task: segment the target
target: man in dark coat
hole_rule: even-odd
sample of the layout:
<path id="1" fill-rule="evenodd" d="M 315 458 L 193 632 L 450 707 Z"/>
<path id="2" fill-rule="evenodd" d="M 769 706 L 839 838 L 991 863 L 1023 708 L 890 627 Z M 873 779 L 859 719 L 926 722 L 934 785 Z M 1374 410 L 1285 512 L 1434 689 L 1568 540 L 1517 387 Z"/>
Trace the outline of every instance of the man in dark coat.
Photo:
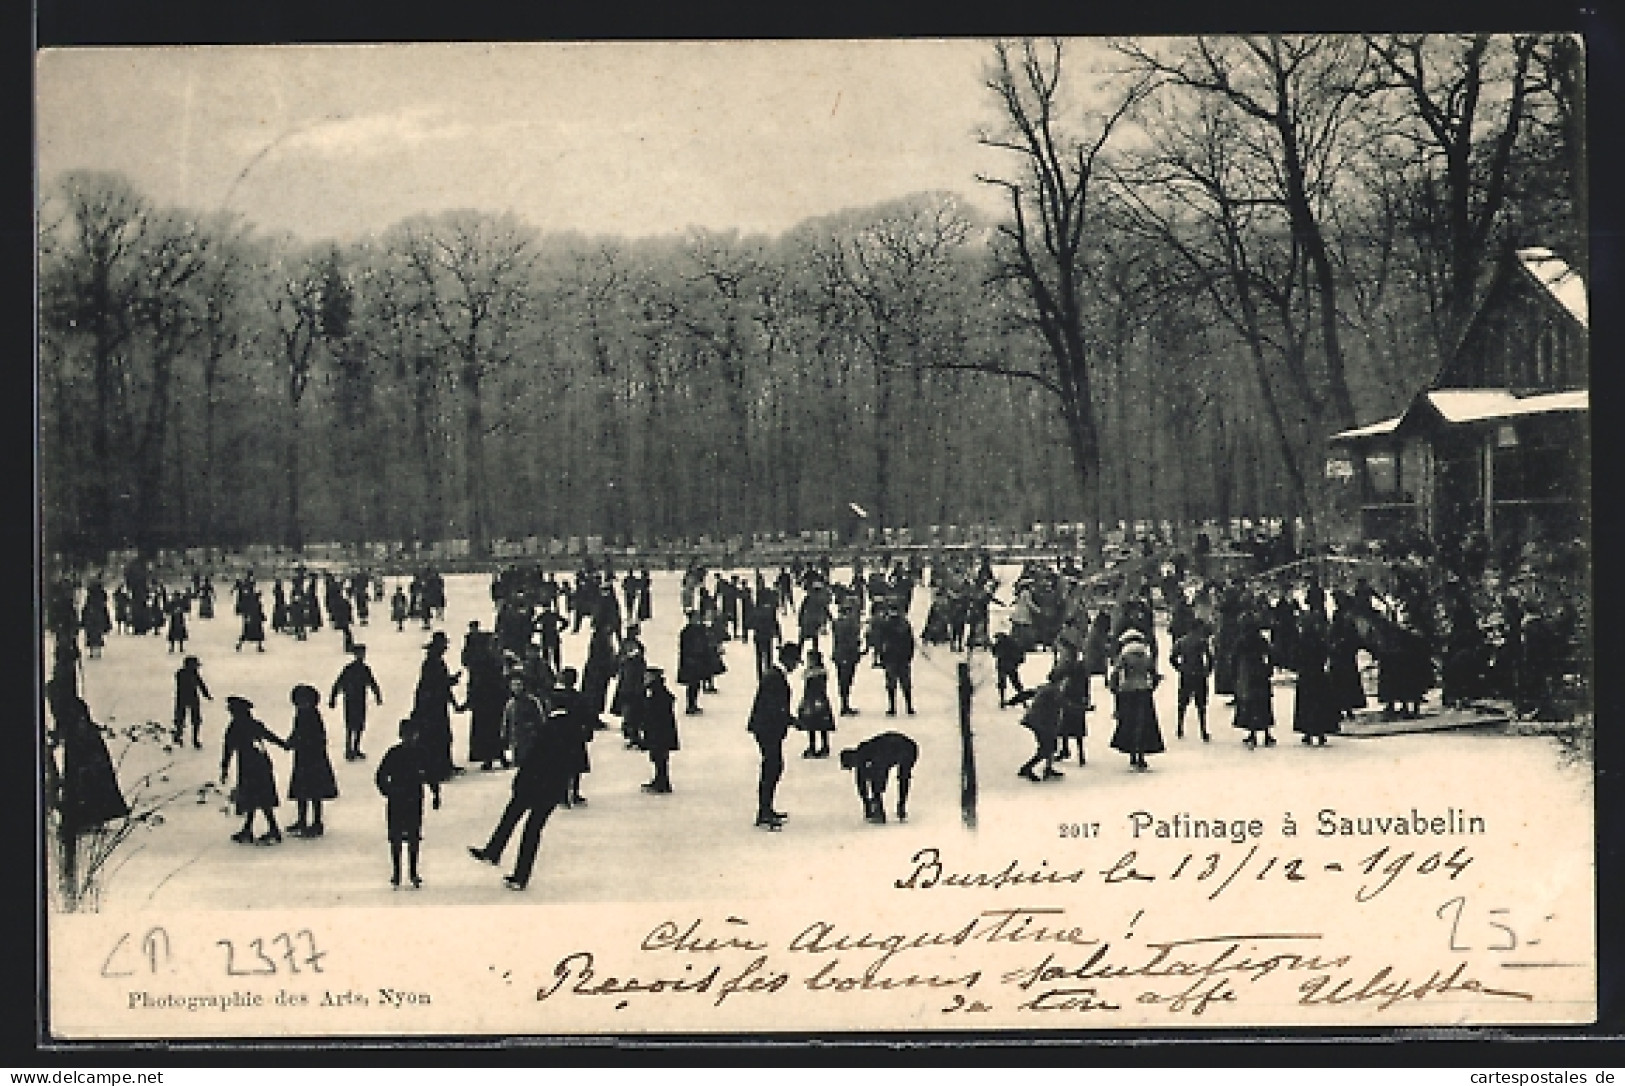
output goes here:
<path id="1" fill-rule="evenodd" d="M 544 657 L 555 672 L 562 670 L 562 660 L 561 637 L 566 621 L 556 608 L 553 600 L 549 600 L 544 608 L 535 618 L 535 625 L 540 637 L 542 653 Z"/>
<path id="2" fill-rule="evenodd" d="M 423 793 L 426 788 L 432 793 L 434 810 L 442 805 L 439 784 L 433 779 L 427 755 L 421 745 L 421 732 L 416 721 L 409 718 L 400 722 L 399 731 L 401 742 L 387 751 L 375 772 L 375 785 L 386 800 L 386 825 L 392 864 L 391 885 L 397 888 L 401 885 L 401 857 L 403 845 L 407 854 L 409 879 L 414 888 L 422 887 L 418 864 L 423 816 Z"/>
<path id="3" fill-rule="evenodd" d="M 1018 775 L 1032 781 L 1061 778 L 1065 775 L 1054 767 L 1060 723 L 1061 699 L 1060 677 L 1054 676 L 1038 686 L 1025 691 L 1015 699 L 1014 704 L 1028 703 L 1020 724 L 1033 732 L 1035 743 L 1034 754 L 1018 770 Z M 1041 761 L 1044 766 L 1042 778 L 1034 771 Z"/>
<path id="4" fill-rule="evenodd" d="M 450 712 L 454 709 L 460 713 L 465 707 L 457 703 L 454 688 L 462 676 L 450 674 L 444 659 L 449 643 L 444 631 L 435 631 L 425 649 L 426 653 L 415 692 L 412 716 L 422 730 L 420 741 L 429 765 L 430 780 L 437 785 L 463 769 L 453 763 Z"/>
<path id="5" fill-rule="evenodd" d="M 360 745 L 366 718 L 366 696 L 370 690 L 378 705 L 383 705 L 381 690 L 373 673 L 365 661 L 366 649 L 365 644 L 353 643 L 350 650 L 354 658 L 339 673 L 330 692 L 329 707 L 335 709 L 339 697 L 343 695 L 346 738 L 345 759 L 352 760 L 364 758 Z"/>
<path id="6" fill-rule="evenodd" d="M 477 859 L 496 866 L 521 817 L 525 820 L 514 870 L 503 879 L 510 890 L 523 891 L 528 884 L 539 848 L 542 831 L 553 810 L 564 800 L 579 763 L 579 743 L 567 713 L 555 711 L 540 727 L 514 778 L 510 800 L 486 844 L 470 848 L 470 854 Z"/>
<path id="7" fill-rule="evenodd" d="M 851 706 L 850 696 L 858 665 L 863 653 L 861 624 L 858 612 L 859 603 L 849 594 L 841 600 L 839 615 L 832 625 L 832 661 L 835 666 L 840 706 L 839 713 L 843 716 L 857 715 L 857 710 Z"/>
<path id="8" fill-rule="evenodd" d="M 761 755 L 756 826 L 775 831 L 780 830 L 787 816 L 773 807 L 776 788 L 783 771 L 783 741 L 792 724 L 791 693 L 787 672 L 794 669 L 799 657 L 798 647 L 784 644 L 779 651 L 779 665 L 771 667 L 762 675 L 750 715 L 748 730 L 755 736 Z"/>
<path id="9" fill-rule="evenodd" d="M 999 697 L 999 708 L 1004 709 L 1008 703 L 1006 693 L 1007 689 L 1012 690 L 1017 697 L 1025 690 L 1020 677 L 1019 669 L 1026 656 L 1026 649 L 1018 638 L 1009 633 L 1001 632 L 993 639 L 992 654 L 996 665 L 997 685 Z"/>
<path id="10" fill-rule="evenodd" d="M 884 670 L 888 705 L 886 715 L 895 717 L 897 693 L 901 690 L 907 715 L 916 714 L 912 702 L 912 661 L 916 647 L 914 634 L 906 617 L 894 606 L 889 607 L 881 625 L 877 654 Z"/>
<path id="11" fill-rule="evenodd" d="M 647 793 L 666 794 L 672 791 L 669 776 L 669 757 L 671 752 L 680 749 L 678 731 L 674 710 L 675 698 L 664 682 L 663 670 L 656 666 L 640 670 L 646 677 L 646 691 L 643 698 L 639 744 L 648 754 L 654 771 L 652 780 L 641 787 Z"/>
<path id="12" fill-rule="evenodd" d="M 898 773 L 897 820 L 905 821 L 912 771 L 918 757 L 918 745 L 903 733 L 892 731 L 874 736 L 855 747 L 840 751 L 841 768 L 853 770 L 867 821 L 880 824 L 886 821 L 884 798 L 891 770 L 895 767 Z"/>
<path id="13" fill-rule="evenodd" d="M 696 715 L 702 712 L 698 699 L 702 684 L 713 675 L 713 654 L 709 632 L 701 622 L 699 610 L 691 610 L 688 615 L 688 622 L 681 630 L 679 638 L 679 660 L 677 682 L 686 689 L 685 715 Z"/>
<path id="14" fill-rule="evenodd" d="M 1208 683 L 1213 667 L 1213 658 L 1205 625 L 1198 621 L 1194 621 L 1174 643 L 1168 660 L 1179 675 L 1176 726 L 1176 736 L 1182 739 L 1186 708 L 1194 703 L 1201 735 L 1204 742 L 1211 741 L 1207 725 Z"/>
<path id="15" fill-rule="evenodd" d="M 759 586 L 755 594 L 754 603 L 748 615 L 747 623 L 755 650 L 756 668 L 759 679 L 772 667 L 774 646 L 782 638 L 777 615 L 778 604 L 773 590 L 764 586 Z"/>

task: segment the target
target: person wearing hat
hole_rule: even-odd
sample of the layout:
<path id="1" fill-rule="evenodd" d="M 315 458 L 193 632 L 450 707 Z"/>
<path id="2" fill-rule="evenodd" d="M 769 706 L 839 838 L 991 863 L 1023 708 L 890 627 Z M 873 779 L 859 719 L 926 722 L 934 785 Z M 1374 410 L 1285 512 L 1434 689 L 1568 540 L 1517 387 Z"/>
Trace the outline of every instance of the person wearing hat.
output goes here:
<path id="1" fill-rule="evenodd" d="M 1145 755 L 1164 752 L 1165 748 L 1156 719 L 1152 692 L 1161 678 L 1144 634 L 1138 628 L 1130 627 L 1121 635 L 1119 652 L 1108 680 L 1108 686 L 1115 696 L 1117 725 L 1110 744 L 1113 748 L 1129 755 L 1131 768 L 1143 771 L 1149 768 Z"/>
<path id="2" fill-rule="evenodd" d="M 375 676 L 366 662 L 366 644 L 352 643 L 350 650 L 354 658 L 341 670 L 330 691 L 329 708 L 336 708 L 340 694 L 344 699 L 344 713 L 346 740 L 344 756 L 346 760 L 356 760 L 366 757 L 361 749 L 361 740 L 365 725 L 367 707 L 366 698 L 369 690 L 380 707 L 384 700 Z"/>
<path id="3" fill-rule="evenodd" d="M 502 723 L 505 708 L 509 700 L 509 686 L 504 677 L 505 664 L 494 635 L 477 629 L 477 624 L 471 624 L 461 659 L 468 678 L 465 701 L 470 713 L 468 758 L 470 762 L 478 762 L 482 770 L 490 771 L 498 760 L 507 769 L 506 749 L 502 739 Z"/>
<path id="4" fill-rule="evenodd" d="M 1018 770 L 1018 776 L 1033 781 L 1063 778 L 1064 774 L 1053 766 L 1057 750 L 1062 706 L 1061 676 L 1053 671 L 1044 682 L 1015 696 L 1009 704 L 1027 704 L 1020 723 L 1034 734 L 1035 752 Z M 1042 776 L 1034 772 L 1041 761 L 1044 765 Z"/>
<path id="5" fill-rule="evenodd" d="M 1185 714 L 1188 707 L 1194 703 L 1201 736 L 1204 742 L 1210 741 L 1207 719 L 1209 677 L 1213 668 L 1213 658 L 1206 623 L 1194 618 L 1175 641 L 1171 650 L 1169 661 L 1179 675 L 1176 729 L 1176 736 L 1183 739 Z"/>
<path id="6" fill-rule="evenodd" d="M 679 735 L 674 709 L 675 697 L 665 684 L 663 670 L 658 667 L 648 667 L 645 672 L 647 686 L 640 712 L 641 718 L 639 744 L 647 753 L 654 769 L 652 780 L 642 786 L 642 790 L 649 793 L 666 794 L 672 791 L 669 775 L 669 755 L 680 748 Z"/>
<path id="7" fill-rule="evenodd" d="M 828 673 L 824 666 L 821 652 L 815 647 L 807 651 L 802 700 L 797 712 L 796 727 L 808 734 L 808 745 L 803 758 L 827 758 L 830 754 L 829 734 L 837 728 L 827 693 Z"/>
<path id="8" fill-rule="evenodd" d="M 465 707 L 457 702 L 453 687 L 461 680 L 461 673 L 451 674 L 445 662 L 445 655 L 449 647 L 449 641 L 444 631 L 435 631 L 425 646 L 425 655 L 414 697 L 412 715 L 421 730 L 419 740 L 429 765 L 430 779 L 438 785 L 463 769 L 453 763 L 450 711 L 465 712 Z"/>
<path id="9" fill-rule="evenodd" d="M 991 652 L 996 666 L 996 677 L 999 700 L 998 707 L 1002 709 L 1015 702 L 1007 700 L 1007 690 L 1013 690 L 1013 695 L 1018 697 L 1026 690 L 1019 674 L 1019 669 L 1027 654 L 1025 645 L 1011 633 L 1002 631 L 994 636 Z"/>
<path id="10" fill-rule="evenodd" d="M 1076 742 L 1078 766 L 1085 766 L 1086 759 L 1087 715 L 1089 708 L 1089 693 L 1090 679 L 1080 654 L 1065 643 L 1057 645 L 1057 659 L 1052 669 L 1051 680 L 1057 683 L 1060 691 L 1057 738 L 1057 758 L 1064 761 L 1070 756 L 1072 743 Z"/>
<path id="11" fill-rule="evenodd" d="M 298 814 L 296 821 L 288 830 L 297 836 L 320 837 L 324 833 L 322 801 L 337 798 L 338 791 L 333 769 L 327 752 L 325 725 L 319 710 L 320 696 L 316 687 L 300 683 L 290 692 L 295 715 L 287 746 L 294 753 L 288 791 L 289 797 L 297 802 Z M 307 823 L 307 807 L 311 818 Z"/>
<path id="12" fill-rule="evenodd" d="M 237 779 L 234 795 L 236 813 L 246 817 L 242 827 L 231 839 L 237 842 L 271 845 L 281 842 L 282 837 L 273 809 L 279 804 L 272 763 L 263 743 L 269 742 L 288 750 L 289 745 L 252 716 L 253 705 L 248 699 L 233 695 L 226 698 L 229 720 L 224 737 L 220 776 L 221 784 L 225 784 L 234 757 L 237 765 Z M 267 826 L 266 832 L 256 840 L 253 831 L 255 813 L 263 813 Z"/>
<path id="13" fill-rule="evenodd" d="M 213 700 L 200 672 L 200 660 L 194 656 L 186 656 L 181 667 L 175 672 L 175 694 L 173 724 L 173 741 L 178 746 L 184 744 L 185 722 L 190 718 L 193 748 L 200 748 L 201 708 L 200 698 Z"/>
<path id="14" fill-rule="evenodd" d="M 610 705 L 610 712 L 622 718 L 622 731 L 628 750 L 640 747 L 647 685 L 646 677 L 647 665 L 644 647 L 639 636 L 640 626 L 635 622 L 627 627 L 621 643 L 616 690 Z"/>
<path id="15" fill-rule="evenodd" d="M 578 754 L 574 763 L 579 767 L 572 777 L 564 806 L 568 807 L 586 805 L 587 799 L 581 794 L 581 776 L 591 772 L 589 748 L 596 731 L 608 728 L 597 715 L 593 713 L 577 687 L 578 674 L 575 668 L 566 667 L 559 673 L 558 685 L 550 691 L 545 701 L 554 711 L 563 713 L 576 741 Z M 515 755 L 516 763 L 522 759 L 516 748 Z"/>
<path id="16" fill-rule="evenodd" d="M 412 717 L 399 721 L 400 743 L 389 749 L 379 763 L 374 777 L 375 785 L 386 800 L 386 826 L 391 854 L 392 868 L 391 885 L 398 889 L 401 883 L 401 856 L 404 844 L 407 855 L 409 880 L 415 889 L 422 886 L 418 865 L 423 816 L 423 792 L 426 786 L 432 794 L 434 810 L 441 807 L 441 795 L 438 782 L 433 779 L 429 759 L 421 744 L 421 729 Z"/>
<path id="17" fill-rule="evenodd" d="M 1258 620 L 1251 612 L 1240 617 L 1237 622 L 1237 637 L 1233 651 L 1235 682 L 1235 708 L 1233 726 L 1247 732 L 1243 744 L 1255 748 L 1262 733 L 1264 746 L 1276 746 L 1276 740 L 1271 733 L 1273 722 L 1270 646 Z"/>
<path id="18" fill-rule="evenodd" d="M 679 634 L 677 683 L 686 689 L 685 715 L 700 715 L 699 694 L 702 686 L 712 675 L 712 652 L 708 632 L 703 624 L 699 610 L 689 610 L 686 623 Z"/>
<path id="19" fill-rule="evenodd" d="M 752 707 L 747 730 L 754 735 L 762 757 L 758 785 L 758 807 L 755 826 L 775 831 L 780 830 L 787 816 L 773 807 L 777 785 L 783 773 L 783 742 L 792 722 L 790 689 L 787 672 L 794 669 L 799 661 L 799 646 L 787 644 L 779 647 L 778 664 L 772 667 L 762 676 Z"/>
<path id="20" fill-rule="evenodd" d="M 912 702 L 912 663 L 916 646 L 915 638 L 911 625 L 899 606 L 894 603 L 889 605 L 879 630 L 880 638 L 877 650 L 877 656 L 884 670 L 888 707 L 885 715 L 895 716 L 897 712 L 897 693 L 901 690 L 907 715 L 916 714 Z"/>

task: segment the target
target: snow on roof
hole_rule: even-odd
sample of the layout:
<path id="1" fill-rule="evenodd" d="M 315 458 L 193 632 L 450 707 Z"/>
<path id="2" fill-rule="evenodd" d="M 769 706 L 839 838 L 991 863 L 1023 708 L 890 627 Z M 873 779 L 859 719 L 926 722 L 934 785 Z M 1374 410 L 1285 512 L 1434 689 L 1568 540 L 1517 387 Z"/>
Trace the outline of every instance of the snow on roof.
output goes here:
<path id="1" fill-rule="evenodd" d="M 1426 400 L 1448 424 L 1454 425 L 1554 412 L 1584 412 L 1589 410 L 1589 394 L 1587 390 L 1556 392 L 1519 397 L 1505 390 L 1485 389 L 1446 389 L 1428 391 L 1418 398 Z M 1405 414 L 1332 435 L 1331 441 L 1357 440 L 1393 434 L 1415 409 L 1415 403 Z"/>
<path id="2" fill-rule="evenodd" d="M 1448 423 L 1456 424 L 1534 414 L 1568 411 L 1589 411 L 1589 393 L 1585 390 L 1549 393 L 1520 397 L 1504 390 L 1470 389 L 1445 389 L 1426 392 L 1426 397 Z"/>
<path id="3" fill-rule="evenodd" d="M 1543 247 L 1532 247 L 1518 250 L 1516 255 L 1524 269 L 1565 309 L 1584 327 L 1588 327 L 1588 304 L 1585 284 L 1581 276 L 1551 250 Z"/>
<path id="4" fill-rule="evenodd" d="M 1404 416 L 1400 415 L 1361 427 L 1343 431 L 1332 435 L 1329 440 L 1336 441 L 1380 436 L 1388 434 L 1396 430 Z"/>

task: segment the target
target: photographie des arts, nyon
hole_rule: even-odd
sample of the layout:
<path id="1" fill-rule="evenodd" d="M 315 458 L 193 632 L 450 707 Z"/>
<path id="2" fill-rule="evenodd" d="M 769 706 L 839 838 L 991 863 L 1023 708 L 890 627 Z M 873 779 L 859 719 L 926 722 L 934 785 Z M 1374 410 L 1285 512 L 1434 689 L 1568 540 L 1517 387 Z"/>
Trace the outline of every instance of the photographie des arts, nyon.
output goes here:
<path id="1" fill-rule="evenodd" d="M 1116 39 L 649 42 L 44 50 L 37 59 L 39 415 L 44 612 L 40 754 L 50 1040 L 138 1039 L 901 1032 L 1584 1024 L 1596 1018 L 1584 41 L 1568 35 L 1384 34 Z"/>

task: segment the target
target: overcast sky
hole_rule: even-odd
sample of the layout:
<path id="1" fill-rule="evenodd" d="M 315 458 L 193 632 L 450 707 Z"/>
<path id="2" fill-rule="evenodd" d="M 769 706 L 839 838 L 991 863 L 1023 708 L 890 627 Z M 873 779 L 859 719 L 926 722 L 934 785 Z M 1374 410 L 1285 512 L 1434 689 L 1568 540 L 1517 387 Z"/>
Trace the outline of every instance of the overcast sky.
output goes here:
<path id="1" fill-rule="evenodd" d="M 776 233 L 810 216 L 928 189 L 955 190 L 991 209 L 996 195 L 974 181 L 977 171 L 1010 169 L 1009 156 L 977 146 L 974 132 L 996 120 L 982 76 L 992 48 L 982 40 L 901 42 L 745 42 L 86 49 L 43 53 L 37 68 L 39 171 L 44 184 L 65 168 L 121 170 L 155 201 L 209 209 L 226 206 L 265 228 L 345 238 L 376 230 L 414 212 L 455 207 L 513 210 L 538 227 L 642 235 L 679 231 L 690 225 Z"/>

